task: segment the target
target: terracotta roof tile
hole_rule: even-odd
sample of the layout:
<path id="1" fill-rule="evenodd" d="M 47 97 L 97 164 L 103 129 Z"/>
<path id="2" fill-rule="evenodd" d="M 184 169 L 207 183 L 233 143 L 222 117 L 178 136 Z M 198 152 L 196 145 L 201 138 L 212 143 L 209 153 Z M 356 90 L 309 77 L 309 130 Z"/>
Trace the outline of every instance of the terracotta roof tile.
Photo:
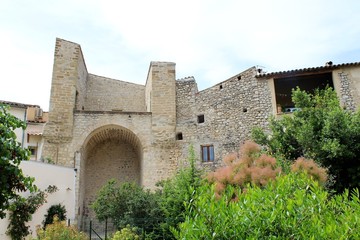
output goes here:
<path id="1" fill-rule="evenodd" d="M 359 66 L 360 64 L 360 62 L 353 62 L 353 63 L 333 64 L 329 64 L 322 66 L 316 67 L 312 67 L 299 69 L 284 71 L 273 72 L 267 73 L 260 73 L 255 77 L 260 78 L 278 77 L 283 76 L 281 77 L 289 76 L 298 75 L 306 73 L 319 72 L 323 72 L 323 71 L 336 69 L 342 67 L 355 66 Z"/>
<path id="2" fill-rule="evenodd" d="M 8 101 L 0 100 L 0 104 L 10 105 L 11 106 L 21 108 L 34 107 L 38 107 L 39 109 L 39 106 L 37 105 L 25 104 L 21 103 L 13 102 Z"/>

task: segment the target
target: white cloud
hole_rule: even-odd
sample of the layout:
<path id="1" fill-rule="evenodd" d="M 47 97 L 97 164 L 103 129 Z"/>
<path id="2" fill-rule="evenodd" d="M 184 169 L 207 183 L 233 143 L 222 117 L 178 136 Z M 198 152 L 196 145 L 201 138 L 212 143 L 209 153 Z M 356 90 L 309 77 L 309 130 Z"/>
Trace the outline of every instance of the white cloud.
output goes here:
<path id="1" fill-rule="evenodd" d="M 150 61 L 172 61 L 177 63 L 177 78 L 194 75 L 201 89 L 222 81 L 254 65 L 262 65 L 269 71 L 275 71 L 322 65 L 329 60 L 339 63 L 345 61 L 359 61 L 358 55 L 353 52 L 360 52 L 358 41 L 360 37 L 360 30 L 357 26 L 360 16 L 357 12 L 360 6 L 360 2 L 354 1 L 341 2 L 333 0 L 305 1 L 266 0 L 244 1 L 227 0 L 167 1 L 163 0 L 105 1 L 86 0 L 40 1 L 26 1 L 6 0 L 1 3 L 0 27 L 2 38 L 0 45 L 0 61 L 5 70 L 3 74 L 4 79 L 10 80 L 12 84 L 2 84 L 2 88 L 10 91 L 1 90 L 0 99 L 39 104 L 46 108 L 49 98 L 55 36 L 81 44 L 89 72 L 96 74 L 144 84 Z M 11 87 L 15 85 L 24 87 L 20 95 Z M 42 98 L 29 97 L 28 92 L 35 93 Z"/>

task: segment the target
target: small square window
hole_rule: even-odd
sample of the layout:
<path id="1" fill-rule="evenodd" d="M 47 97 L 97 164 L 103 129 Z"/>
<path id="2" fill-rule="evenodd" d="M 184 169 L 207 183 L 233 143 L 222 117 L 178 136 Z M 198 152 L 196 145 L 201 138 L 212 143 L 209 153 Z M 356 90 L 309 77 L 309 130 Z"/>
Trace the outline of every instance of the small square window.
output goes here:
<path id="1" fill-rule="evenodd" d="M 205 119 L 204 121 L 204 115 L 198 115 L 197 118 L 198 123 L 204 123 Z"/>
<path id="2" fill-rule="evenodd" d="M 180 132 L 176 134 L 176 140 L 183 140 L 183 134 Z"/>
<path id="3" fill-rule="evenodd" d="M 36 154 L 37 148 L 35 147 L 30 146 L 30 147 L 27 148 L 31 151 L 30 152 L 31 156 L 35 156 Z"/>
<path id="4" fill-rule="evenodd" d="M 213 162 L 214 160 L 214 146 L 212 145 L 202 145 L 201 148 L 201 158 L 203 162 Z"/>

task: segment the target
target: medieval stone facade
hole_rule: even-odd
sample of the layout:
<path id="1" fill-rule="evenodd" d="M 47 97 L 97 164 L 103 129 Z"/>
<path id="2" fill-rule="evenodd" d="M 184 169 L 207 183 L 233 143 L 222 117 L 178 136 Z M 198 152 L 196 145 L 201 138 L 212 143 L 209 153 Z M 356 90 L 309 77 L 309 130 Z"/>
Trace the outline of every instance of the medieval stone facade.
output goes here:
<path id="1" fill-rule="evenodd" d="M 152 189 L 157 181 L 172 176 L 177 169 L 186 163 L 189 145 L 193 145 L 197 158 L 199 167 L 213 169 L 222 164 L 222 157 L 226 154 L 237 150 L 240 144 L 248 138 L 254 125 L 266 128 L 270 116 L 285 114 L 282 109 L 292 111 L 288 101 L 289 89 L 295 81 L 299 81 L 309 87 L 315 83 L 321 86 L 329 82 L 338 93 L 343 105 L 350 109 L 359 108 L 360 98 L 360 63 L 336 65 L 274 73 L 262 73 L 260 69 L 253 67 L 203 91 L 198 91 L 195 79 L 191 77 L 176 80 L 175 63 L 167 62 L 151 62 L 145 85 L 131 83 L 99 76 L 88 73 L 80 45 L 57 38 L 56 42 L 50 102 L 49 121 L 45 127 L 43 157 L 47 157 L 57 164 L 72 167 L 77 170 L 76 209 L 79 218 L 91 214 L 88 205 L 94 200 L 97 190 L 110 179 L 114 178 L 120 181 L 134 181 Z M 321 82 L 311 81 L 318 76 Z"/>

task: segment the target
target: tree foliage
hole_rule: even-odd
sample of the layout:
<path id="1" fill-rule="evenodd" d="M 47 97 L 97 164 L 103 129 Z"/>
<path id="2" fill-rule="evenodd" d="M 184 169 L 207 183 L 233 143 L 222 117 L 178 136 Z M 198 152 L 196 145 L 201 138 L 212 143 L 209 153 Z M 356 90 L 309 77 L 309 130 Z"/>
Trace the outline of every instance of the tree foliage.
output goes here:
<path id="1" fill-rule="evenodd" d="M 58 189 L 56 186 L 50 185 L 47 189 L 43 190 L 38 190 L 32 193 L 27 197 L 17 196 L 15 200 L 11 204 L 9 209 L 10 211 L 9 222 L 8 229 L 6 233 L 14 240 L 21 240 L 25 237 L 30 234 L 28 225 L 25 224 L 32 219 L 32 214 L 34 214 L 39 207 L 45 203 L 48 195 L 57 191 Z"/>
<path id="2" fill-rule="evenodd" d="M 299 89 L 293 90 L 292 97 L 295 107 L 301 109 L 290 116 L 285 115 L 280 119 L 271 118 L 269 128 L 271 129 L 269 133 L 259 128 L 254 129 L 253 134 L 253 139 L 258 143 L 266 147 L 270 154 L 277 156 L 281 156 L 289 160 L 293 160 L 302 157 L 313 159 L 325 167 L 329 168 L 329 174 L 335 178 L 334 189 L 340 192 L 347 188 L 353 188 L 360 187 L 360 111 L 354 113 L 341 107 L 335 91 L 330 88 L 323 90 L 316 90 L 314 94 L 307 93 Z"/>
<path id="3" fill-rule="evenodd" d="M 25 176 L 19 166 L 22 160 L 29 160 L 29 151 L 22 148 L 19 142 L 17 142 L 14 130 L 18 128 L 26 129 L 25 123 L 9 113 L 9 107 L 4 105 L 0 105 L 0 176 L 0 218 L 5 218 L 5 211 L 9 208 L 11 200 L 16 199 L 18 195 L 18 191 L 25 191 L 28 189 L 33 192 L 36 188 L 33 184 L 34 179 L 30 177 Z"/>
<path id="4" fill-rule="evenodd" d="M 119 185 L 115 180 L 110 180 L 99 192 L 96 200 L 92 205 L 98 219 L 100 220 L 111 219 L 119 229 L 126 227 L 128 225 L 141 228 L 145 233 L 150 234 L 154 232 L 162 219 L 163 215 L 160 208 L 157 194 L 144 189 L 136 183 L 130 183 L 126 182 Z"/>
<path id="5" fill-rule="evenodd" d="M 185 205 L 191 204 L 191 200 L 202 182 L 202 171 L 195 167 L 196 161 L 194 150 L 192 145 L 189 149 L 189 156 L 188 158 L 189 166 L 179 170 L 179 172 L 172 178 L 158 184 L 161 186 L 160 204 L 164 215 L 164 219 L 161 224 L 162 234 L 163 239 L 174 239 L 172 232 L 177 230 L 179 224 L 185 220 Z"/>

